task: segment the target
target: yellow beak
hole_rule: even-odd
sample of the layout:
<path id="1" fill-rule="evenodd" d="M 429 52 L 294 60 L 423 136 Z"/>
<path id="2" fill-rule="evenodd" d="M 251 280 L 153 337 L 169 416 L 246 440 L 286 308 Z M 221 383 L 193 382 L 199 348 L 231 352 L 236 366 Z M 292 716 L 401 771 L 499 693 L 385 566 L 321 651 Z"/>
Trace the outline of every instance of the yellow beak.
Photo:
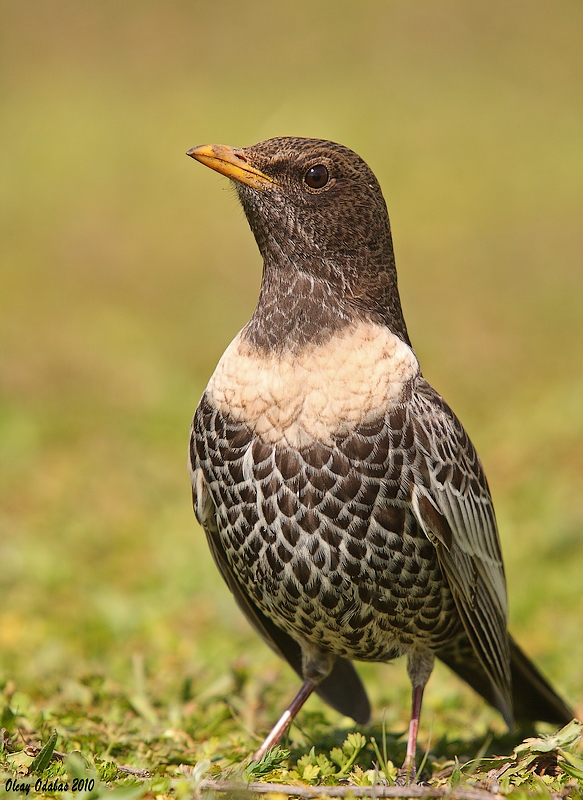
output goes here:
<path id="1" fill-rule="evenodd" d="M 202 145 L 188 150 L 187 155 L 233 180 L 261 190 L 277 185 L 277 182 L 248 163 L 242 151 L 223 145 Z"/>

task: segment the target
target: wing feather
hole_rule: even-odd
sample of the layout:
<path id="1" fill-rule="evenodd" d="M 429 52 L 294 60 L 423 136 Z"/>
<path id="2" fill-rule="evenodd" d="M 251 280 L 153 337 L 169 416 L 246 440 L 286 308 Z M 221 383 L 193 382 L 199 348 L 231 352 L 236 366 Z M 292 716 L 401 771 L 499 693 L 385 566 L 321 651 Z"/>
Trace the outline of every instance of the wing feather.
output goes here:
<path id="1" fill-rule="evenodd" d="M 474 448 L 461 425 L 451 410 L 426 381 L 419 378 L 407 410 L 414 428 L 418 458 L 424 462 L 419 472 L 428 479 L 414 482 L 412 504 L 416 518 L 428 537 L 436 546 L 441 567 L 454 595 L 457 607 L 475 651 L 494 686 L 499 708 L 510 725 L 512 718 L 512 701 L 509 646 L 507 630 L 507 601 L 505 577 L 497 528 L 491 498 L 484 471 Z"/>

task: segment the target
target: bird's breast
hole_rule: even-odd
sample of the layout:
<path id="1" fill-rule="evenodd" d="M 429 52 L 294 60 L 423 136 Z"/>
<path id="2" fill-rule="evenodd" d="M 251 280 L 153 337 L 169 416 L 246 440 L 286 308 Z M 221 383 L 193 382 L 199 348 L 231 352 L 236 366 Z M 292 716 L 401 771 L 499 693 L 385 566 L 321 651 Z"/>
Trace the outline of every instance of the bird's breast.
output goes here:
<path id="1" fill-rule="evenodd" d="M 386 328 L 375 324 L 360 322 L 349 325 L 322 345 L 307 346 L 300 351 L 288 351 L 265 354 L 251 346 L 241 331 L 224 353 L 207 387 L 207 397 L 221 412 L 246 425 L 265 442 L 299 448 L 307 446 L 314 441 L 332 445 L 335 436 L 345 435 L 357 426 L 370 423 L 402 400 L 406 384 L 420 372 L 418 362 L 411 348 Z"/>

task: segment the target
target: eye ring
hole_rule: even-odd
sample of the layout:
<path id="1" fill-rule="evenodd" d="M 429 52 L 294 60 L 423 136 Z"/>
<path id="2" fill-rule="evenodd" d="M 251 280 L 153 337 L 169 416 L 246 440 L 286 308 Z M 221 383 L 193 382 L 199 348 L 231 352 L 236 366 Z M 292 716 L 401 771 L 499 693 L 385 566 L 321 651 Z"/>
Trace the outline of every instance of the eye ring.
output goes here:
<path id="1" fill-rule="evenodd" d="M 308 169 L 304 176 L 304 181 L 307 186 L 312 189 L 321 189 L 325 187 L 329 180 L 329 172 L 326 166 L 322 164 L 317 164 Z"/>

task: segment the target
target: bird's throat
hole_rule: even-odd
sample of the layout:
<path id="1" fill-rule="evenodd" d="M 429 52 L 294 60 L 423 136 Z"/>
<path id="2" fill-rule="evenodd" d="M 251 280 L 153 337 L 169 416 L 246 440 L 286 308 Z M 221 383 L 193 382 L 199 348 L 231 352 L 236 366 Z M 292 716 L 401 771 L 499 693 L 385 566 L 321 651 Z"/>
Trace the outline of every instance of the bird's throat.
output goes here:
<path id="1" fill-rule="evenodd" d="M 320 346 L 331 339 L 354 321 L 354 315 L 342 301 L 340 296 L 329 282 L 316 278 L 290 265 L 288 269 L 280 267 L 276 270 L 265 269 L 257 307 L 250 321 L 243 331 L 243 336 L 249 345 L 263 355 L 287 352 L 301 352 L 307 347 Z"/>

